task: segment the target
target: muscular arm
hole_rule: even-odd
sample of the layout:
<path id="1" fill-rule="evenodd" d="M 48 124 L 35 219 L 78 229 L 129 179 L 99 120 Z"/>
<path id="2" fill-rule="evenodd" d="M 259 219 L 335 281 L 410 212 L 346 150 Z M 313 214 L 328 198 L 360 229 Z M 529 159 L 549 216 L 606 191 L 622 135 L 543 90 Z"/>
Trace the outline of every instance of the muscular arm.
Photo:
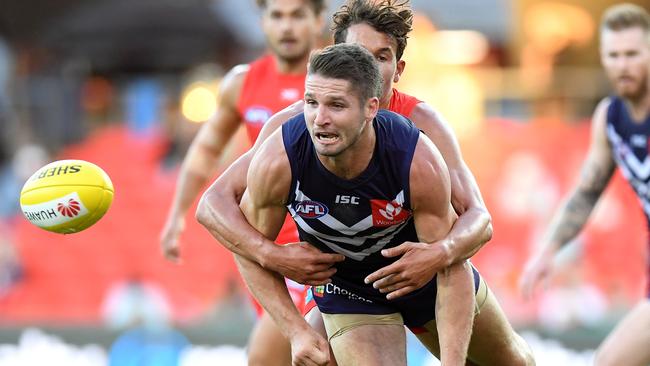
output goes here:
<path id="1" fill-rule="evenodd" d="M 269 143 L 280 141 L 280 146 L 265 145 L 261 152 L 253 162 L 247 178 L 249 186 L 243 195 L 240 206 L 243 214 L 252 227 L 269 240 L 273 240 L 277 235 L 283 223 L 286 212 L 284 201 L 288 194 L 290 182 L 282 172 L 290 169 L 289 163 L 282 147 L 281 137 L 276 135 Z M 242 274 L 251 291 L 283 330 L 284 335 L 289 335 L 292 325 L 299 327 L 299 315 L 288 294 L 284 280 L 278 274 L 265 270 L 256 263 L 242 256 L 234 254 Z"/>
<path id="2" fill-rule="evenodd" d="M 597 107 L 593 117 L 590 148 L 583 166 L 581 175 L 576 185 L 555 214 L 540 246 L 527 263 L 520 281 L 521 289 L 526 297 L 530 297 L 538 283 L 548 278 L 552 269 L 554 256 L 560 248 L 568 243 L 577 236 L 584 226 L 598 200 L 611 178 L 615 169 L 615 165 L 606 135 L 606 117 L 609 100 L 605 99 Z"/>
<path id="3" fill-rule="evenodd" d="M 441 264 L 458 263 L 473 256 L 492 236 L 492 229 L 491 218 L 482 198 L 479 188 L 473 175 L 463 160 L 459 145 L 448 123 L 435 111 L 425 103 L 419 103 L 412 112 L 410 118 L 433 142 L 442 155 L 449 170 L 451 186 L 451 201 L 455 210 L 459 217 L 453 225 L 452 230 L 439 243 L 445 254 Z"/>
<path id="4" fill-rule="evenodd" d="M 313 285 L 317 285 L 325 283 L 333 273 L 335 269 L 330 269 L 333 263 L 343 259 L 343 255 L 322 253 L 304 243 L 291 246 L 278 246 L 252 227 L 242 213 L 239 207 L 240 198 L 246 188 L 246 178 L 252 157 L 265 140 L 287 120 L 302 111 L 303 103 L 298 102 L 278 113 L 266 122 L 253 148 L 231 165 L 208 189 L 202 197 L 196 214 L 197 218 L 221 244 L 234 253 L 261 264 L 265 268 L 275 271 L 298 282 Z"/>
<path id="5" fill-rule="evenodd" d="M 426 138 L 420 138 L 411 168 L 410 179 L 411 200 L 416 228 L 421 245 L 431 247 L 440 245 L 439 240 L 449 233 L 457 216 L 450 202 L 450 178 L 442 158 L 431 142 Z M 457 263 L 439 270 L 437 274 L 436 322 L 440 339 L 441 361 L 442 365 L 464 365 L 472 329 L 475 301 L 473 275 L 469 263 Z"/>
<path id="6" fill-rule="evenodd" d="M 597 202 L 610 180 L 615 170 L 615 163 L 611 154 L 611 150 L 606 135 L 606 118 L 608 101 L 602 101 L 596 109 L 593 119 L 591 142 L 587 157 L 583 165 L 581 175 L 576 185 L 561 207 L 554 216 L 544 241 L 551 251 L 555 251 L 575 238 L 584 226 Z"/>
<path id="7" fill-rule="evenodd" d="M 248 67 L 243 64 L 234 68 L 225 76 L 222 84 L 220 101 L 214 118 L 204 123 L 193 141 L 183 162 L 180 170 L 175 193 L 166 223 L 161 234 L 161 244 L 163 252 L 168 259 L 177 260 L 179 255 L 178 239 L 184 227 L 186 213 L 200 192 L 216 172 L 218 161 L 225 147 L 241 124 L 241 117 L 237 111 L 236 104 Z"/>
<path id="8" fill-rule="evenodd" d="M 413 111 L 410 117 L 415 124 L 420 129 L 431 139 L 443 158 L 448 170 L 448 176 L 451 186 L 451 202 L 454 210 L 459 216 L 450 230 L 438 238 L 435 245 L 431 246 L 427 256 L 429 260 L 427 272 L 434 273 L 452 264 L 461 263 L 473 255 L 491 238 L 492 232 L 491 218 L 485 206 L 474 177 L 462 159 L 460 149 L 452 131 L 436 112 L 424 103 L 419 103 Z M 382 292 L 394 292 L 393 296 L 401 296 L 413 290 L 413 286 L 406 288 L 406 283 L 420 284 L 419 274 L 407 262 L 397 265 L 398 261 L 373 273 L 367 277 L 366 281 L 371 283 Z M 388 257 L 393 257 L 404 253 L 397 247 L 381 252 Z M 410 278 L 410 281 L 401 280 L 402 289 L 396 278 Z M 429 184 L 429 189 L 436 189 L 434 185 Z"/>
<path id="9" fill-rule="evenodd" d="M 253 158 L 247 179 L 248 187 L 241 200 L 241 210 L 252 227 L 270 240 L 276 237 L 284 221 L 286 214 L 285 202 L 290 186 L 290 166 L 282 142 L 282 135 L 278 131 L 260 148 L 260 152 Z M 242 256 L 235 254 L 239 270 L 252 293 L 274 320 L 282 332 L 291 342 L 294 364 L 302 364 L 306 359 L 318 365 L 328 363 L 329 349 L 326 340 L 316 334 L 302 317 L 292 302 L 283 278 L 277 273 L 266 270 L 256 263 Z"/>

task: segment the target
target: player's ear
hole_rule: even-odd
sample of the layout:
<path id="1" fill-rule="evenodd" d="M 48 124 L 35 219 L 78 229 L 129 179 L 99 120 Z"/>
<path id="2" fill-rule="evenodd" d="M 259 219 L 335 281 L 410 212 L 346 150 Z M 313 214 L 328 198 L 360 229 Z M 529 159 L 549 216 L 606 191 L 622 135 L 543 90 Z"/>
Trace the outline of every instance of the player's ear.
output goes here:
<path id="1" fill-rule="evenodd" d="M 393 81 L 393 83 L 397 83 L 399 80 L 405 68 L 406 64 L 404 60 L 398 60 L 396 66 L 396 70 L 394 74 Z"/>
<path id="2" fill-rule="evenodd" d="M 379 99 L 376 97 L 371 97 L 373 98 L 369 98 L 366 104 L 365 113 L 366 120 L 373 120 L 378 111 L 379 107 Z"/>

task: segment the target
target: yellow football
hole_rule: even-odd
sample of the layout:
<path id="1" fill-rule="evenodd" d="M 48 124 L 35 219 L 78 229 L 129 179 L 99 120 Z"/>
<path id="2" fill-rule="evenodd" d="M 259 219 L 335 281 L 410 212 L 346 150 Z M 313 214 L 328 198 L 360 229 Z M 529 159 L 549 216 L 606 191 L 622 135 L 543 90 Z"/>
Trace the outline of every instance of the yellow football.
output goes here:
<path id="1" fill-rule="evenodd" d="M 101 168 L 94 164 L 83 160 L 59 160 L 51 163 L 43 167 L 33 174 L 23 186 L 20 197 L 20 203 L 24 215 L 32 224 L 49 231 L 66 234 L 79 232 L 89 227 L 98 221 L 108 210 L 113 200 L 114 194 L 114 187 L 109 177 Z"/>

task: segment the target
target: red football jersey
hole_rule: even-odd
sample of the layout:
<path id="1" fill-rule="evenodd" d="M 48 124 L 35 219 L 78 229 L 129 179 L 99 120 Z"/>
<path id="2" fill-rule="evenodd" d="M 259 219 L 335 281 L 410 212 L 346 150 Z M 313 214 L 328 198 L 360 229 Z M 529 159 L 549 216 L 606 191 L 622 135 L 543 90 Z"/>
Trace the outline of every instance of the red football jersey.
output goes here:
<path id="1" fill-rule="evenodd" d="M 267 54 L 249 64 L 249 68 L 242 87 L 237 104 L 237 108 L 245 124 L 250 142 L 254 143 L 264 124 L 271 116 L 302 98 L 304 94 L 304 86 L 306 74 L 283 74 L 278 70 L 276 61 L 272 55 Z M 284 225 L 276 241 L 281 244 L 299 241 L 295 225 L 288 214 Z"/>
<path id="2" fill-rule="evenodd" d="M 250 142 L 254 143 L 263 125 L 271 116 L 293 103 L 303 98 L 306 74 L 283 74 L 278 71 L 275 59 L 270 54 L 262 57 L 251 63 L 243 84 L 237 104 L 237 108 L 245 124 Z"/>
<path id="3" fill-rule="evenodd" d="M 410 118 L 412 112 L 414 108 L 417 104 L 422 101 L 410 95 L 400 92 L 393 87 L 391 98 L 389 104 L 388 110 L 392 111 L 405 117 Z"/>

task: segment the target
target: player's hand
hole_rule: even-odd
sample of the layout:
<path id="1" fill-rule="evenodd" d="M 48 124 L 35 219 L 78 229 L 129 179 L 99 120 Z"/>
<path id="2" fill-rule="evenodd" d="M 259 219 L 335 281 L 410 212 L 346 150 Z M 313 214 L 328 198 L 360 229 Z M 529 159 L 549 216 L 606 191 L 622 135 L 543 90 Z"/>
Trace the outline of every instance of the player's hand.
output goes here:
<path id="1" fill-rule="evenodd" d="M 402 256 L 397 261 L 374 272 L 366 277 L 365 283 L 372 283 L 374 288 L 379 289 L 380 292 L 387 294 L 387 299 L 393 299 L 407 294 L 422 287 L 431 280 L 437 272 L 447 266 L 448 253 L 444 246 L 435 244 L 430 244 L 418 242 L 405 242 L 402 244 L 392 248 L 382 250 L 381 252 L 384 257 L 393 257 Z"/>
<path id="2" fill-rule="evenodd" d="M 519 282 L 519 286 L 524 298 L 528 299 L 532 298 L 536 287 L 541 283 L 545 285 L 547 284 L 553 269 L 553 264 L 554 252 L 542 252 L 535 255 L 527 262 L 525 266 Z"/>
<path id="3" fill-rule="evenodd" d="M 297 332 L 291 339 L 292 366 L 325 366 L 329 364 L 330 354 L 329 344 L 326 340 L 311 328 L 307 328 L 305 331 Z"/>
<path id="4" fill-rule="evenodd" d="M 345 256 L 340 254 L 324 253 L 307 242 L 298 242 L 277 246 L 272 254 L 265 259 L 264 267 L 279 273 L 285 277 L 301 284 L 315 286 L 322 285 L 331 282 L 331 277 L 337 270 L 332 266 L 336 263 L 344 260 Z"/>
<path id="5" fill-rule="evenodd" d="M 181 218 L 170 217 L 165 224 L 161 233 L 160 240 L 161 249 L 162 253 L 166 259 L 176 263 L 180 263 L 180 249 L 179 238 L 185 227 L 185 220 Z"/>

